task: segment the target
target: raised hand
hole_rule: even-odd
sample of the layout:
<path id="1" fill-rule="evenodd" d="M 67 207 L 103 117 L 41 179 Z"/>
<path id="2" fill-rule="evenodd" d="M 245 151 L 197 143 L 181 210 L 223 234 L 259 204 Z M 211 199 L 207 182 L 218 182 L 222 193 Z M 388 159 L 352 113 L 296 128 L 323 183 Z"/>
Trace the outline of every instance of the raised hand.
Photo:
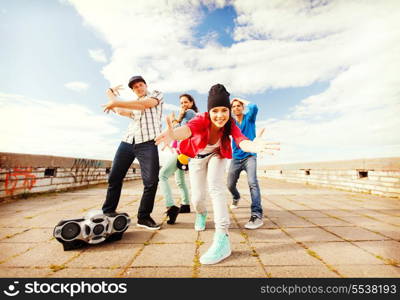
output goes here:
<path id="1" fill-rule="evenodd" d="M 164 145 L 162 148 L 162 150 L 169 146 L 174 139 L 173 125 L 172 122 L 168 116 L 166 117 L 167 129 L 160 134 L 160 135 L 155 138 L 155 144 L 158 145 L 162 143 L 164 143 Z"/>
<path id="2" fill-rule="evenodd" d="M 106 104 L 103 104 L 102 107 L 103 107 L 103 111 L 109 113 L 110 110 L 114 112 L 114 113 L 116 112 L 114 108 L 115 108 L 115 96 L 119 96 L 119 90 L 123 89 L 123 85 L 119 85 L 117 86 L 112 88 L 108 88 L 106 91 L 106 95 L 108 96 L 109 100 L 110 101 Z"/>
<path id="3" fill-rule="evenodd" d="M 107 104 L 104 104 L 102 105 L 103 109 L 104 112 L 109 113 L 111 109 L 115 114 L 116 112 L 114 108 L 115 106 L 115 102 L 114 100 L 110 100 Z"/>
<path id="4" fill-rule="evenodd" d="M 279 151 L 280 149 L 279 144 L 280 146 L 280 142 L 271 142 L 263 140 L 262 137 L 265 132 L 265 128 L 263 128 L 256 134 L 256 138 L 253 141 L 254 150 L 252 152 L 256 153 L 274 155 L 274 152 L 271 150 L 275 150 Z"/>
<path id="5" fill-rule="evenodd" d="M 109 90 L 113 92 L 114 96 L 120 96 L 119 90 L 122 90 L 123 89 L 123 85 L 121 83 L 120 85 L 110 88 Z"/>

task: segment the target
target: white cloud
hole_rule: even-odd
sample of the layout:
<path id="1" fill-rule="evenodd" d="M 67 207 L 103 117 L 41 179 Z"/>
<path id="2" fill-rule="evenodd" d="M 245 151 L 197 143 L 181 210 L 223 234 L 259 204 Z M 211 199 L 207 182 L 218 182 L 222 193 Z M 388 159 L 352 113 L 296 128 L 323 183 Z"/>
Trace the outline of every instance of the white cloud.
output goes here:
<path id="1" fill-rule="evenodd" d="M 99 62 L 107 62 L 107 59 L 105 53 L 103 49 L 89 49 L 88 51 L 91 58 L 96 61 Z"/>
<path id="2" fill-rule="evenodd" d="M 249 1 L 245 0 L 221 1 L 174 1 L 162 2 L 155 0 L 128 2 L 122 0 L 110 2 L 70 0 L 72 4 L 87 23 L 101 34 L 114 50 L 109 62 L 103 69 L 104 76 L 112 85 L 126 82 L 132 74 L 143 74 L 150 86 L 166 92 L 179 92 L 192 89 L 205 94 L 211 85 L 217 82 L 224 83 L 232 94 L 241 94 L 249 96 L 271 89 L 308 86 L 316 82 L 326 81 L 330 83 L 328 89 L 321 94 L 311 96 L 292 109 L 286 118 L 267 123 L 276 139 L 286 143 L 275 160 L 292 161 L 335 159 L 375 156 L 400 155 L 400 142 L 397 136 L 400 87 L 398 72 L 400 68 L 400 1 L 375 1 L 342 0 L 334 1 Z M 203 20 L 200 11 L 201 2 L 211 8 L 222 7 L 228 3 L 233 5 L 238 16 L 233 31 L 234 44 L 228 48 L 218 44 L 213 34 L 202 38 L 200 49 L 193 37 L 195 26 Z"/>
<path id="3" fill-rule="evenodd" d="M 223 47 L 215 42 L 215 38 L 204 37 L 204 48 L 196 48 L 193 38 L 194 28 L 201 20 L 200 1 L 137 1 L 130 3 L 123 1 L 107 2 L 70 0 L 88 24 L 101 33 L 114 49 L 110 63 L 103 69 L 103 74 L 112 84 L 126 81 L 132 74 L 143 74 L 147 80 L 165 92 L 178 92 L 182 90 L 194 89 L 204 94 L 214 82 L 223 82 L 235 93 L 247 93 L 262 92 L 269 88 L 277 88 L 305 86 L 317 81 L 333 79 L 341 70 L 363 59 L 367 59 L 371 53 L 382 48 L 375 41 L 381 41 L 381 35 L 394 33 L 398 16 L 398 4 L 394 1 L 379 2 L 341 1 L 320 5 L 310 11 L 310 1 L 232 1 L 238 15 L 234 36 L 239 41 L 230 47 Z M 205 1 L 208 6 L 220 7 L 226 2 L 216 1 Z"/>
<path id="4" fill-rule="evenodd" d="M 112 159 L 122 134 L 116 125 L 115 120 L 106 115 L 99 115 L 95 114 L 84 106 L 72 104 L 62 104 L 34 99 L 19 95 L 0 93 L 0 134 L 1 138 L 0 151 L 5 152 L 57 155 L 58 156 L 79 157 L 101 159 Z"/>
<path id="5" fill-rule="evenodd" d="M 163 106 L 164 110 L 171 111 L 179 111 L 180 109 L 180 107 L 179 106 L 167 103 L 164 103 Z"/>
<path id="6" fill-rule="evenodd" d="M 69 82 L 64 84 L 65 87 L 72 90 L 77 92 L 81 92 L 87 90 L 89 86 L 88 84 L 84 82 L 75 81 L 73 82 Z"/>

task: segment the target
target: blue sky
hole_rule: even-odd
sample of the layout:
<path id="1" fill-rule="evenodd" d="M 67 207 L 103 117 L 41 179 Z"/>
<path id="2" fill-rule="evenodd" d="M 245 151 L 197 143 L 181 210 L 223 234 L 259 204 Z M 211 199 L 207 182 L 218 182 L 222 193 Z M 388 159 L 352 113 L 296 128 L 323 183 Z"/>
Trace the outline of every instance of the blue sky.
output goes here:
<path id="1" fill-rule="evenodd" d="M 392 1 L 365 4 L 355 1 L 325 5 L 310 9 L 306 1 L 298 1 L 286 6 L 280 1 L 263 2 L 227 1 L 194 2 L 190 5 L 185 1 L 172 1 L 168 4 L 158 1 L 139 1 L 129 5 L 126 1 L 42 1 L 17 1 L 1 1 L 0 8 L 0 37 L 3 42 L 0 52 L 0 97 L 2 137 L 0 151 L 111 159 L 130 120 L 117 116 L 104 114 L 99 106 L 107 101 L 104 92 L 109 85 L 126 84 L 129 77 L 135 74 L 143 74 L 151 87 L 164 91 L 167 112 L 177 106 L 179 94 L 186 92 L 193 94 L 201 111 L 205 111 L 208 88 L 215 83 L 223 83 L 232 94 L 247 99 L 259 105 L 258 128 L 267 127 L 267 139 L 282 141 L 282 151 L 274 157 L 263 158 L 263 163 L 270 164 L 286 162 L 329 160 L 400 155 L 400 142 L 395 132 L 399 124 L 395 117 L 399 110 L 397 69 L 399 32 L 396 28 L 398 2 Z M 127 89 L 122 95 L 124 99 L 135 98 Z M 375 16 L 373 10 L 385 12 L 385 19 Z M 355 23 L 352 12 L 356 8 L 360 17 Z M 367 118 L 375 122 L 359 125 Z"/>

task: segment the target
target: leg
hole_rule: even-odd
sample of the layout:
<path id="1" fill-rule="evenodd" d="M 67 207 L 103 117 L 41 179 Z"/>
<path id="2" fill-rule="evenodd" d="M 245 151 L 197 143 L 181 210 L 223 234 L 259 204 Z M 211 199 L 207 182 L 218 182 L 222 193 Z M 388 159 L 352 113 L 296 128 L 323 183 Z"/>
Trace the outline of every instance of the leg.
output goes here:
<path id="1" fill-rule="evenodd" d="M 138 211 L 138 219 L 144 219 L 149 217 L 153 209 L 155 196 L 157 189 L 158 184 L 159 164 L 159 158 L 158 153 L 157 146 L 155 146 L 154 141 L 150 141 L 134 145 L 134 150 L 139 162 L 141 170 L 142 179 L 144 187 L 143 193 Z"/>
<path id="2" fill-rule="evenodd" d="M 246 159 L 245 169 L 247 173 L 249 189 L 250 189 L 251 199 L 251 213 L 252 215 L 256 215 L 257 217 L 262 218 L 263 214 L 263 210 L 261 204 L 261 197 L 260 190 L 257 178 L 257 160 L 256 156 L 251 156 Z"/>
<path id="3" fill-rule="evenodd" d="M 229 190 L 233 197 L 233 201 L 234 205 L 240 198 L 240 194 L 238 190 L 237 189 L 237 182 L 239 178 L 240 174 L 242 170 L 242 165 L 240 161 L 241 160 L 233 159 L 232 158 L 228 174 L 227 185 Z"/>
<path id="4" fill-rule="evenodd" d="M 212 202 L 216 231 L 220 231 L 227 232 L 230 224 L 229 215 L 227 205 L 227 201 L 225 195 L 225 184 L 223 175 L 225 170 L 226 159 L 222 159 L 217 155 L 211 155 L 208 162 L 208 167 L 207 180 L 209 193 L 211 198 Z"/>
<path id="5" fill-rule="evenodd" d="M 207 212 L 205 203 L 206 199 L 206 183 L 205 179 L 207 175 L 207 163 L 205 158 L 201 159 L 195 159 L 190 159 L 189 166 L 189 175 L 191 186 L 191 200 L 196 213 L 202 214 Z"/>
<path id="6" fill-rule="evenodd" d="M 189 198 L 189 192 L 186 184 L 185 177 L 185 171 L 178 169 L 175 172 L 175 180 L 180 192 L 181 196 L 182 204 L 187 205 L 191 204 L 190 203 Z"/>
<path id="7" fill-rule="evenodd" d="M 223 177 L 223 173 L 225 169 L 226 159 L 222 159 L 217 155 L 213 155 L 209 158 L 207 179 L 214 212 L 214 220 L 216 228 L 213 239 L 213 242 L 211 246 L 200 258 L 200 262 L 203 264 L 214 264 L 219 262 L 231 255 L 231 247 L 228 233 L 229 223 L 229 217 L 225 194 L 225 185 Z"/>
<path id="8" fill-rule="evenodd" d="M 168 180 L 177 169 L 176 163 L 177 161 L 177 155 L 172 155 L 174 156 L 171 156 L 160 170 L 159 175 L 159 179 L 160 183 L 161 191 L 165 199 L 165 201 L 166 207 L 170 207 L 174 205 L 174 201 L 172 195 L 172 193 Z"/>
<path id="9" fill-rule="evenodd" d="M 119 202 L 123 181 L 125 177 L 128 170 L 135 158 L 133 149 L 133 145 L 125 142 L 121 142 L 113 160 L 111 171 L 109 175 L 108 182 L 108 186 L 106 198 L 102 208 L 103 212 L 106 213 L 115 212 Z"/>

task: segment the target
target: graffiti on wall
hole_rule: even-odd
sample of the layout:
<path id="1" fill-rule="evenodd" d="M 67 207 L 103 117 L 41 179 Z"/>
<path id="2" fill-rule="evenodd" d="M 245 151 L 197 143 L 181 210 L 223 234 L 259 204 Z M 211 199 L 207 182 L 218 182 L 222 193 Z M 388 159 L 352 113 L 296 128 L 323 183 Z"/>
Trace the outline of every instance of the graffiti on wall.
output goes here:
<path id="1" fill-rule="evenodd" d="M 100 172 L 98 168 L 100 168 L 104 166 L 104 165 L 103 161 L 86 159 L 82 159 L 78 158 L 80 159 L 75 159 L 70 173 L 73 178 L 75 183 L 82 183 L 86 181 L 96 180 L 101 176 Z"/>
<path id="2" fill-rule="evenodd" d="M 10 172 L 6 174 L 5 181 L 5 189 L 6 195 L 13 195 L 14 191 L 18 188 L 22 188 L 30 190 L 33 188 L 36 183 L 36 177 L 32 172 L 32 168 L 28 168 L 24 169 L 20 168 L 14 168 L 10 170 Z"/>

